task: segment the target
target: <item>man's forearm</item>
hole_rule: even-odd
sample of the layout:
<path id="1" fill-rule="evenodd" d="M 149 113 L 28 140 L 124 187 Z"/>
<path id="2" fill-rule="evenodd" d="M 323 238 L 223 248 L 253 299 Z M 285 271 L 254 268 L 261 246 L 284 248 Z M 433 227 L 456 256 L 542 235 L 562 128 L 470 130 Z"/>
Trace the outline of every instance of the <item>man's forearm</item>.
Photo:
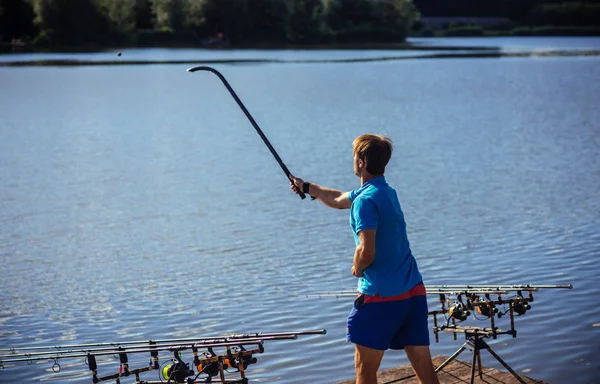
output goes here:
<path id="1" fill-rule="evenodd" d="M 359 245 L 355 251 L 353 263 L 354 268 L 358 273 L 360 277 L 363 271 L 371 265 L 374 259 L 374 254 L 375 253 L 371 254 L 365 251 L 365 248 Z"/>
<path id="2" fill-rule="evenodd" d="M 312 184 L 311 182 L 309 189 L 309 194 L 319 200 L 326 205 L 333 208 L 345 208 L 340 205 L 339 200 L 342 196 L 344 192 L 334 189 L 324 187 L 317 184 Z"/>

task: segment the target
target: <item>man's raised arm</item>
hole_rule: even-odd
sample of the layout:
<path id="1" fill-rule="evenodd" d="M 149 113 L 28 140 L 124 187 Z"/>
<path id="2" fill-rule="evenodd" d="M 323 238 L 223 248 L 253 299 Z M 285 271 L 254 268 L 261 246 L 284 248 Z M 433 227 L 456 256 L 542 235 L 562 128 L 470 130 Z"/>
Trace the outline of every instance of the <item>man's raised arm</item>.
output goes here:
<path id="1" fill-rule="evenodd" d="M 324 187 L 317 184 L 308 183 L 303 180 L 292 175 L 290 175 L 291 184 L 291 188 L 295 193 L 299 193 L 299 191 L 306 193 L 319 200 L 324 204 L 332 208 L 341 209 L 349 209 L 352 204 L 347 194 L 349 193 L 338 190 Z"/>

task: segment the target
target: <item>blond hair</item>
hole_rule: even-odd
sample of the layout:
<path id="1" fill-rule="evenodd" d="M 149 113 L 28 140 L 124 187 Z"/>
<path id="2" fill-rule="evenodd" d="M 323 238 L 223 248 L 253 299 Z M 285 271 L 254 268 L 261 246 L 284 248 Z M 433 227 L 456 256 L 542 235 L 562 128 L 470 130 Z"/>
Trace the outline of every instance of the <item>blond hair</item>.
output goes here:
<path id="1" fill-rule="evenodd" d="M 393 150 L 393 144 L 391 139 L 387 136 L 375 134 L 364 134 L 357 137 L 353 142 L 353 154 L 364 161 L 366 161 L 366 169 L 371 175 L 378 176 L 384 174 L 385 168 L 389 161 Z"/>

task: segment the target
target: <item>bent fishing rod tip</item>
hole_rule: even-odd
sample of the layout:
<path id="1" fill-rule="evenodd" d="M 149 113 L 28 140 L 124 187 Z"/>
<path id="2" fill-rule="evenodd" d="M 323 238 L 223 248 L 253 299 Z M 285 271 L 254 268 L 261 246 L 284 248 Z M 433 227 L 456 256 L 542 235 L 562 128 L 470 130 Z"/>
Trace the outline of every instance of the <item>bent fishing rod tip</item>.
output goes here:
<path id="1" fill-rule="evenodd" d="M 211 71 L 212 72 L 218 75 L 220 75 L 220 73 L 215 69 L 211 67 L 207 66 L 204 66 L 200 65 L 202 66 L 197 66 L 188 68 L 187 71 L 188 72 L 195 72 L 201 70 Z"/>

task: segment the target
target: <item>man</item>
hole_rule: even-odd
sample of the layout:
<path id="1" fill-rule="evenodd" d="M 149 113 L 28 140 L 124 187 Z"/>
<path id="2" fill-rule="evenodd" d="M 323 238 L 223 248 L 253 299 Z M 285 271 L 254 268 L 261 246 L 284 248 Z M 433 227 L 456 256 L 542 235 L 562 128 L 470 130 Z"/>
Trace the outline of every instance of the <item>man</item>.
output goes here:
<path id="1" fill-rule="evenodd" d="M 389 349 L 404 349 L 420 382 L 428 384 L 439 383 L 434 370 L 429 349 L 428 313 L 425 288 L 415 260 L 411 252 L 406 232 L 406 225 L 396 192 L 385 180 L 384 171 L 391 157 L 393 147 L 391 139 L 382 135 L 366 134 L 358 137 L 353 141 L 354 172 L 360 179 L 361 187 L 350 192 L 344 192 L 309 183 L 290 174 L 291 189 L 297 193 L 301 190 L 330 207 L 340 209 L 350 209 L 350 224 L 355 238 L 356 248 L 351 272 L 358 280 L 358 295 L 347 321 L 347 340 L 355 344 L 356 384 L 377 384 L 376 374 L 385 351 Z"/>

